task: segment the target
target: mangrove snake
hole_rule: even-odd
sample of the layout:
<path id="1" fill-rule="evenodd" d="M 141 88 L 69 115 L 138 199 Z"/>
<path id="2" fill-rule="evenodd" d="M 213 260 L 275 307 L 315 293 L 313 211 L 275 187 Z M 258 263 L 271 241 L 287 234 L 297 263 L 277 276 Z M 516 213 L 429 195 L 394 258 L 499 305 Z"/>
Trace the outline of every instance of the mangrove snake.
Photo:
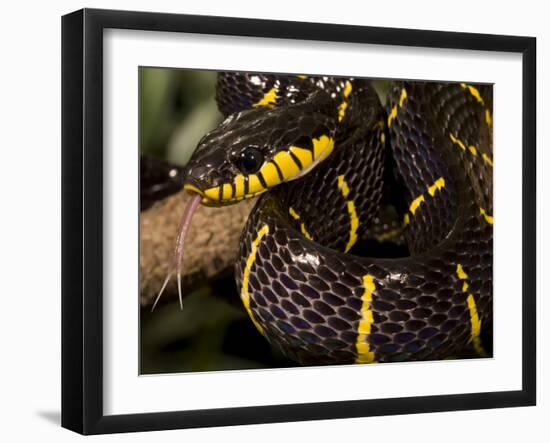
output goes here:
<path id="1" fill-rule="evenodd" d="M 492 336 L 492 88 L 487 85 L 408 81 L 391 83 L 385 108 L 369 81 L 363 79 L 242 73 L 219 73 L 217 83 L 217 103 L 226 120 L 202 139 L 186 168 L 184 188 L 194 195 L 183 219 L 170 274 L 178 273 L 186 230 L 197 204 L 226 205 L 261 194 L 242 232 L 236 269 L 236 282 L 246 311 L 259 332 L 290 358 L 302 364 L 337 364 L 439 359 L 460 355 L 469 348 L 478 355 L 488 355 L 490 343 L 482 343 L 482 335 Z M 373 237 L 382 242 L 394 239 L 405 242 L 407 252 L 396 257 L 372 256 L 364 246 L 360 256 L 356 254 L 357 241 Z M 380 216 L 393 212 L 393 225 Z"/>

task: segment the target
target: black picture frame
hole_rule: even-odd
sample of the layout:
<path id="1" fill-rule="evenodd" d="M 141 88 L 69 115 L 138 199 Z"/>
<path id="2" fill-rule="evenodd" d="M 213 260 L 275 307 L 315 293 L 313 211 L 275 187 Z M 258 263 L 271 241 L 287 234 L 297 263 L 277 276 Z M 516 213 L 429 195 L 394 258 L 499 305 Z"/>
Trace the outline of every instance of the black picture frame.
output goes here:
<path id="1" fill-rule="evenodd" d="M 62 426 L 83 434 L 93 434 L 325 419 L 536 405 L 536 339 L 535 335 L 536 261 L 536 38 L 525 37 L 370 27 L 172 14 L 84 9 L 64 16 L 62 22 Z M 522 127 L 523 239 L 522 276 L 522 389 L 515 391 L 428 396 L 263 406 L 106 416 L 103 411 L 103 270 L 103 31 L 108 28 L 325 41 L 508 52 L 521 54 L 523 70 Z"/>

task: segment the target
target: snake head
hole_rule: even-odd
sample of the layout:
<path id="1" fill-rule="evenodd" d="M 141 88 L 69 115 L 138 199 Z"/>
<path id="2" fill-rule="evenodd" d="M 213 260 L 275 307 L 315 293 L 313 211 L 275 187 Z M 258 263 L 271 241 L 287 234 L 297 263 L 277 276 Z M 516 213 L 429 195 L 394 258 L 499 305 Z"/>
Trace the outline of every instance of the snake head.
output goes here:
<path id="1" fill-rule="evenodd" d="M 309 172 L 330 155 L 334 147 L 334 133 L 336 128 L 337 112 L 326 92 L 320 91 L 301 103 L 278 107 L 269 107 L 261 106 L 229 115 L 216 129 L 206 135 L 199 143 L 187 166 L 184 188 L 188 191 L 202 195 L 202 204 L 213 206 L 228 205 L 260 194 L 282 183 L 298 179 Z"/>

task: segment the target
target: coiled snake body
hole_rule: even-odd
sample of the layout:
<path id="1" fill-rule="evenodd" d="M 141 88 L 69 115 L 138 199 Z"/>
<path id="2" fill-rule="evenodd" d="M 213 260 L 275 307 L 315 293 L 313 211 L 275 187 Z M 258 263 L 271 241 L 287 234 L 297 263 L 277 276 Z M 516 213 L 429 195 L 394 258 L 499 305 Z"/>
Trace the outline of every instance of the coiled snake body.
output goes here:
<path id="1" fill-rule="evenodd" d="M 191 204 L 225 205 L 262 193 L 242 232 L 236 270 L 237 285 L 246 310 L 258 330 L 289 357 L 302 364 L 336 364 L 439 359 L 459 355 L 470 348 L 480 355 L 487 355 L 488 344 L 481 342 L 482 332 L 490 336 L 492 324 L 492 90 L 489 86 L 458 83 L 396 82 L 391 85 L 387 104 L 384 108 L 369 81 L 360 79 L 232 73 L 219 73 L 217 89 L 218 108 L 227 116 L 221 125 L 203 138 L 187 167 L 185 188 L 196 196 Z M 394 237 L 404 242 L 409 252 L 397 257 L 378 257 L 363 246 L 359 257 L 357 242 L 374 237 L 383 242 Z M 381 220 L 381 213 L 395 214 L 389 228 Z"/>

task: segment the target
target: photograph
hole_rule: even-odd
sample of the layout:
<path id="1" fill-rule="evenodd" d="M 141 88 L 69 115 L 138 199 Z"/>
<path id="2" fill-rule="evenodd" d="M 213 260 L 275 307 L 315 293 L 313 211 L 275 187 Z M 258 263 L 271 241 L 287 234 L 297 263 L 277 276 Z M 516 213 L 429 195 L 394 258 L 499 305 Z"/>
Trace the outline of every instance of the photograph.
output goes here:
<path id="1" fill-rule="evenodd" d="M 343 365 L 493 358 L 493 84 L 453 81 L 347 77 L 301 72 L 282 73 L 202 70 L 140 65 L 139 70 L 139 375 Z"/>
<path id="2" fill-rule="evenodd" d="M 499 22 L 504 16 L 521 17 L 497 7 L 460 9 L 451 17 L 432 7 L 437 21 L 407 3 L 390 22 L 348 12 L 351 21 L 341 19 L 342 7 L 326 15 L 298 3 L 276 18 L 271 7 L 257 16 L 233 5 L 223 14 L 195 11 L 147 11 L 86 8 L 63 14 L 61 25 L 61 352 L 61 405 L 61 426 L 83 435 L 220 427 L 226 440 L 228 427 L 298 422 L 333 420 L 320 434 L 334 437 L 363 431 L 346 427 L 365 416 L 373 438 L 386 438 L 388 426 L 402 439 L 415 439 L 410 429 L 431 429 L 438 438 L 460 420 L 465 435 L 515 435 L 513 409 L 525 419 L 538 402 L 537 353 L 538 227 L 541 176 L 537 162 L 538 54 L 542 24 L 518 19 L 513 29 Z M 20 219 L 35 222 L 40 209 L 24 200 L 30 214 Z M 253 440 L 287 438 L 261 432 Z M 419 431 L 417 437 L 426 442 L 430 435 Z"/>

